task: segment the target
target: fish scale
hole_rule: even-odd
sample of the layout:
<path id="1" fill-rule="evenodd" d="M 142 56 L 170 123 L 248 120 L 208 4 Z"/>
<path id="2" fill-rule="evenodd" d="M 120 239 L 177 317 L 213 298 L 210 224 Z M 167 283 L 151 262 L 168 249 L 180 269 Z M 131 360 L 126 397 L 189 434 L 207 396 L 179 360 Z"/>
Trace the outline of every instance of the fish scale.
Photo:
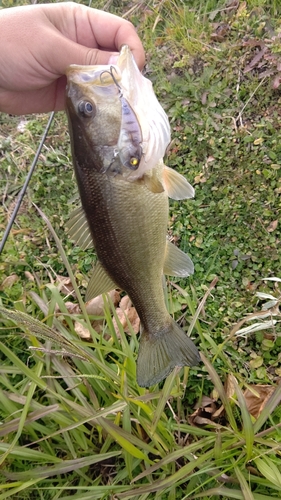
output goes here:
<path id="1" fill-rule="evenodd" d="M 110 196 L 104 197 L 102 205 L 97 206 L 92 215 L 88 218 L 90 227 L 92 227 L 93 241 L 101 262 L 105 266 L 109 275 L 121 289 L 126 289 L 138 310 L 140 316 L 145 316 L 144 311 L 148 311 L 151 306 L 151 297 L 154 297 L 154 310 L 160 309 L 157 303 L 161 301 L 162 311 L 164 299 L 161 280 L 166 243 L 168 200 L 164 192 L 155 195 L 149 191 L 144 183 L 140 182 L 128 185 L 127 181 L 110 177 L 110 179 L 103 178 L 96 188 L 96 192 L 100 189 L 103 194 L 110 185 Z M 160 265 L 155 266 L 155 259 Z M 115 265 L 118 260 L 118 267 Z M 143 202 L 145 198 L 145 206 Z"/>

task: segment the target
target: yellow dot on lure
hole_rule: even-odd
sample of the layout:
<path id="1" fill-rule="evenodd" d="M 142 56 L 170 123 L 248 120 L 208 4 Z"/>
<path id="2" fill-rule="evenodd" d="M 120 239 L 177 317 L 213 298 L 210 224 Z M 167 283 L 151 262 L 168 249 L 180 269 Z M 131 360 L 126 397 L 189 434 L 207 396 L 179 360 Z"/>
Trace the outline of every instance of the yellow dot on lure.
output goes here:
<path id="1" fill-rule="evenodd" d="M 138 165 L 139 161 L 137 158 L 133 157 L 130 159 L 130 163 L 133 167 L 134 166 Z"/>

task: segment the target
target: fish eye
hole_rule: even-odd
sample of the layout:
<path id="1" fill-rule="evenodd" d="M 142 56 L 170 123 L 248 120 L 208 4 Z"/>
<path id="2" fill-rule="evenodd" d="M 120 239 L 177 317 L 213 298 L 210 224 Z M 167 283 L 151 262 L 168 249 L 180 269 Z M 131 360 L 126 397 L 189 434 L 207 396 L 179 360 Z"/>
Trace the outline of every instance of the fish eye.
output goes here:
<path id="1" fill-rule="evenodd" d="M 94 107 L 91 102 L 87 101 L 80 101 L 78 105 L 78 110 L 83 116 L 88 117 L 93 116 L 94 112 Z"/>

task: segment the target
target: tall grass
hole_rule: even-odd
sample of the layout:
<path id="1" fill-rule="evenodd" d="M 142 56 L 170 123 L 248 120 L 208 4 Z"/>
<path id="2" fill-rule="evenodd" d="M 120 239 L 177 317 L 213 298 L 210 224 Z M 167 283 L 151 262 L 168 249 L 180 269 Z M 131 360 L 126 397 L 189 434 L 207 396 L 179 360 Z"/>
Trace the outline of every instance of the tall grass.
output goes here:
<path id="1" fill-rule="evenodd" d="M 277 387 L 256 421 L 249 413 L 243 393 L 243 381 L 239 375 L 231 375 L 234 388 L 231 397 L 226 391 L 212 363 L 214 357 L 228 370 L 225 353 L 219 350 L 214 353 L 214 344 L 209 342 L 208 330 L 196 312 L 197 329 L 201 334 L 201 348 L 203 365 L 194 370 L 174 370 L 161 387 L 156 386 L 148 390 L 138 387 L 135 377 L 138 342 L 135 335 L 127 336 L 119 322 L 120 338 L 116 336 L 111 317 L 118 318 L 112 303 L 106 297 L 103 333 L 98 336 L 91 326 L 92 318 L 85 313 L 68 314 L 63 297 L 55 286 L 50 286 L 48 299 L 39 282 L 38 293 L 33 292 L 32 299 L 41 308 L 40 321 L 22 310 L 0 308 L 2 316 L 2 329 L 0 381 L 1 390 L 0 407 L 2 422 L 0 429 L 1 471 L 0 500 L 9 498 L 56 498 L 64 499 L 113 498 L 194 498 L 223 496 L 229 498 L 257 498 L 262 500 L 281 493 L 281 477 L 278 465 L 279 445 L 275 437 L 281 432 L 270 418 L 281 399 L 281 386 Z M 195 383 L 200 384 L 203 378 L 209 384 L 213 385 L 220 414 L 219 419 L 205 417 L 205 425 L 194 426 L 191 421 L 188 394 Z M 42 214 L 59 248 L 60 255 L 72 280 L 78 302 L 83 310 L 83 301 L 64 251 L 48 219 Z M 91 333 L 91 342 L 80 341 L 75 331 L 75 321 L 85 324 Z M 18 334 L 23 337 L 29 354 L 24 363 L 22 353 L 13 350 L 13 341 Z M 9 334 L 8 343 L 2 336 Z M 190 298 L 185 290 L 187 304 Z"/>

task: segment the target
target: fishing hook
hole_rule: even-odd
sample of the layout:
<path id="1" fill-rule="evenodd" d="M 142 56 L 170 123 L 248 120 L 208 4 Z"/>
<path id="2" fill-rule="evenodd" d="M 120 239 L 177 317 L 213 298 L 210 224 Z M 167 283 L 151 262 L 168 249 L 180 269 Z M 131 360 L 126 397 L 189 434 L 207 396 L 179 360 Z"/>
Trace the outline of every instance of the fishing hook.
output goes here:
<path id="1" fill-rule="evenodd" d="M 117 71 L 115 67 L 111 65 L 109 70 L 104 70 L 100 75 L 100 80 L 102 84 L 102 75 L 106 73 L 107 73 L 112 77 L 113 81 L 117 87 L 119 91 L 119 96 L 122 97 L 123 97 L 123 95 L 121 87 L 117 81 L 115 76 L 113 74 L 113 69 L 117 74 Z"/>

